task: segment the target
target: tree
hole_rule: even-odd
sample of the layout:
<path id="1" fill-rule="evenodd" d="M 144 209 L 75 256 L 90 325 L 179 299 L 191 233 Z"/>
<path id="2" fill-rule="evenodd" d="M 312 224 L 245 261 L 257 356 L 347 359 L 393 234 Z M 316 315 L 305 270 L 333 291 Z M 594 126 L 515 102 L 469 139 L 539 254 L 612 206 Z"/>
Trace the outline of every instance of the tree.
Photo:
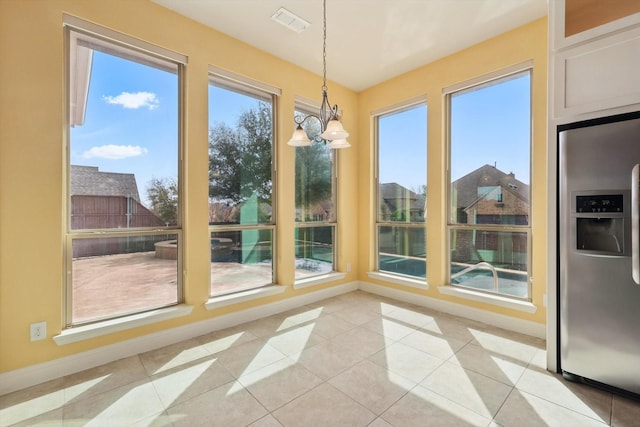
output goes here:
<path id="1" fill-rule="evenodd" d="M 209 142 L 209 195 L 212 199 L 235 204 L 243 203 L 255 194 L 260 203 L 271 203 L 272 175 L 272 129 L 271 106 L 264 102 L 259 102 L 257 107 L 244 112 L 240 116 L 235 130 L 223 123 L 217 124 L 210 129 Z"/>
<path id="2" fill-rule="evenodd" d="M 331 154 L 329 148 L 323 142 L 313 142 L 311 146 L 296 148 L 295 173 L 295 206 L 303 211 L 302 219 L 306 221 L 308 215 L 307 210 L 312 207 L 326 200 L 331 200 L 332 186 L 331 178 L 332 174 L 331 163 Z"/>
<path id="3" fill-rule="evenodd" d="M 178 186 L 176 180 L 172 178 L 166 178 L 162 179 L 154 178 L 149 183 L 147 189 L 147 196 L 151 204 L 151 210 L 163 220 L 168 225 L 173 225 L 177 224 L 178 205 Z"/>

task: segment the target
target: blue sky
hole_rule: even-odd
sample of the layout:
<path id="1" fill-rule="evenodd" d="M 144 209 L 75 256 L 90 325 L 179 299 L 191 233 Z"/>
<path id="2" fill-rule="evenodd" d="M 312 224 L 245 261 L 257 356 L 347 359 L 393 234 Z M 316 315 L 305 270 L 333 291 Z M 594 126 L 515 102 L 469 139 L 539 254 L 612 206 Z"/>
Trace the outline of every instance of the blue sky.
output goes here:
<path id="1" fill-rule="evenodd" d="M 146 200 L 146 187 L 152 178 L 176 178 L 178 163 L 178 92 L 177 75 L 172 73 L 94 51 L 91 77 L 84 124 L 71 129 L 71 142 L 70 161 L 72 165 L 98 166 L 101 172 L 135 173 L 141 199 Z"/>
<path id="2" fill-rule="evenodd" d="M 94 166 L 105 172 L 135 173 L 141 199 L 146 200 L 146 188 L 152 178 L 176 178 L 178 174 L 178 83 L 176 74 L 95 51 L 94 56 L 85 120 L 84 124 L 71 129 L 70 164 Z M 485 164 L 494 164 L 505 173 L 514 172 L 519 180 L 529 184 L 530 165 L 529 156 L 530 116 L 529 75 L 454 96 L 452 102 L 452 180 L 457 179 Z M 426 182 L 427 106 L 421 105 L 402 112 L 383 116 L 380 123 L 380 182 L 396 182 L 410 189 L 417 189 Z M 233 127 L 238 113 L 257 105 L 254 98 L 209 86 L 210 126 L 222 120 Z"/>

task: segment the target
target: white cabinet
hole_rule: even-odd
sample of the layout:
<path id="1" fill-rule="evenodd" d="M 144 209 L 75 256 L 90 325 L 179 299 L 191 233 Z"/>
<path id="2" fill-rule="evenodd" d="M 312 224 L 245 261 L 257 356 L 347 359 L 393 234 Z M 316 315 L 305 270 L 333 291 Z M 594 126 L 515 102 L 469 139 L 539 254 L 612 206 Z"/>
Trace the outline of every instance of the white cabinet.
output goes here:
<path id="1" fill-rule="evenodd" d="M 551 119 L 563 122 L 584 118 L 602 116 L 640 108 L 640 12 L 592 27 L 577 33 L 565 36 L 565 0 L 551 0 L 549 14 L 550 38 L 549 103 Z"/>

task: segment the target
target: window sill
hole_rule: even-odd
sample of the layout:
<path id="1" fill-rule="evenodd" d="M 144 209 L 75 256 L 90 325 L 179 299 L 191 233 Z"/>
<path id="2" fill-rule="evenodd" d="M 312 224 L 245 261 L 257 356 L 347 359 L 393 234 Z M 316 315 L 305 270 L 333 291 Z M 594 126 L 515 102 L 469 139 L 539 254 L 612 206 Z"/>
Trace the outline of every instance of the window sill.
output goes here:
<path id="1" fill-rule="evenodd" d="M 470 289 L 463 289 L 452 286 L 440 286 L 438 289 L 440 293 L 474 301 L 486 303 L 522 312 L 531 313 L 535 313 L 538 307 L 530 302 L 517 300 L 507 297 L 496 295 L 492 295 L 481 292 L 477 292 Z"/>
<path id="2" fill-rule="evenodd" d="M 205 304 L 206 310 L 211 310 L 247 301 L 261 298 L 282 293 L 285 291 L 285 286 L 279 285 L 272 285 L 263 287 L 239 292 L 231 294 L 223 295 L 210 298 Z"/>
<path id="3" fill-rule="evenodd" d="M 334 272 L 302 279 L 295 281 L 293 287 L 295 290 L 319 285 L 325 283 L 342 279 L 346 277 L 346 273 Z"/>
<path id="4" fill-rule="evenodd" d="M 193 306 L 184 304 L 155 310 L 114 319 L 107 320 L 92 324 L 67 329 L 63 331 L 58 335 L 53 337 L 56 344 L 61 346 L 121 331 L 178 317 L 187 316 L 192 312 Z"/>
<path id="5" fill-rule="evenodd" d="M 417 279 L 376 271 L 374 272 L 367 272 L 369 278 L 381 280 L 401 285 L 415 288 L 420 289 L 428 289 L 429 287 L 428 283 L 423 279 Z"/>

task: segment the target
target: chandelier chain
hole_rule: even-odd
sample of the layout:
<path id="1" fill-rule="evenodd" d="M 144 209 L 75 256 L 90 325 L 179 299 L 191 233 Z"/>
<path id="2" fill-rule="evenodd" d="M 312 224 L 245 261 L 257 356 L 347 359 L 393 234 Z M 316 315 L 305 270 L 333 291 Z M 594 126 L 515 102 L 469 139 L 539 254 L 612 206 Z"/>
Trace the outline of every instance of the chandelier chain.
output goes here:
<path id="1" fill-rule="evenodd" d="M 327 92 L 326 77 L 326 36 L 327 32 L 326 7 L 326 0 L 323 0 L 323 86 L 322 88 L 323 92 Z"/>

